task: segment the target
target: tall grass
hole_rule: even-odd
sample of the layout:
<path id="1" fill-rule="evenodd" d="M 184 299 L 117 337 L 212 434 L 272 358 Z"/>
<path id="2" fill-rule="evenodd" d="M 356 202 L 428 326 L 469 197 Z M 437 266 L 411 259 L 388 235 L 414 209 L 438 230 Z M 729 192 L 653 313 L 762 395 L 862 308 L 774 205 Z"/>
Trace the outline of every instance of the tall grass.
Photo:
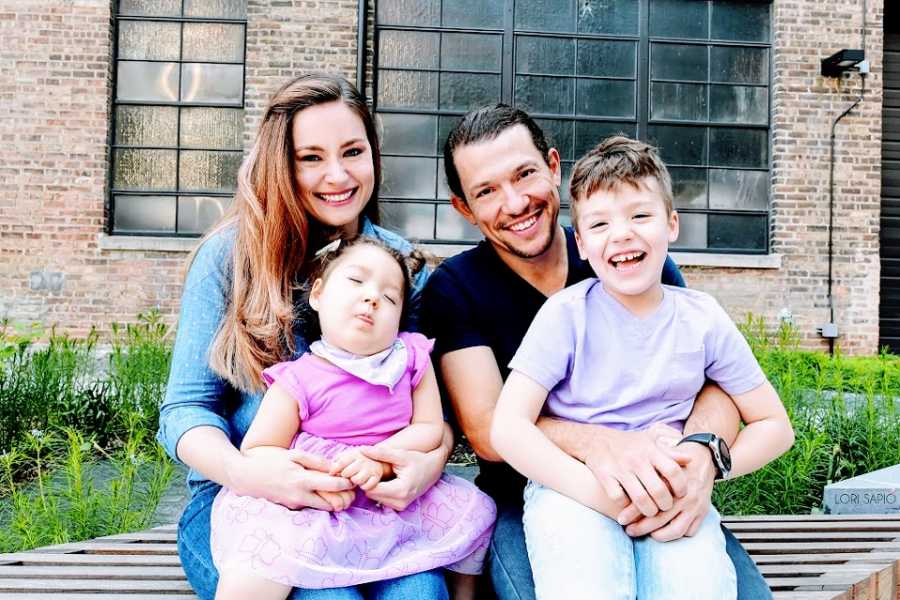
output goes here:
<path id="1" fill-rule="evenodd" d="M 878 357 L 845 357 L 838 352 L 833 356 L 800 350 L 796 332 L 784 324 L 774 335 L 768 334 L 761 320 L 749 318 L 741 327 L 761 365 L 781 397 L 793 424 L 796 438 L 793 448 L 780 458 L 752 474 L 717 484 L 713 501 L 723 514 L 801 514 L 820 510 L 824 486 L 829 483 L 900 463 L 900 422 L 897 412 L 900 395 L 900 358 L 883 352 Z"/>

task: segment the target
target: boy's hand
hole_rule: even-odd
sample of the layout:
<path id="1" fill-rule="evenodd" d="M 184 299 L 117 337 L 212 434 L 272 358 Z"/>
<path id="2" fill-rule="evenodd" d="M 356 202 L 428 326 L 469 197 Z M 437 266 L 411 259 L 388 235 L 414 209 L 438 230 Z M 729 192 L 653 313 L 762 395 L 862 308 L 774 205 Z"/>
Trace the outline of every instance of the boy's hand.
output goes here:
<path id="1" fill-rule="evenodd" d="M 369 458 L 362 453 L 359 448 L 351 448 L 343 452 L 334 459 L 331 466 L 330 474 L 346 478 L 365 491 L 373 489 L 385 475 L 385 467 L 383 463 Z"/>

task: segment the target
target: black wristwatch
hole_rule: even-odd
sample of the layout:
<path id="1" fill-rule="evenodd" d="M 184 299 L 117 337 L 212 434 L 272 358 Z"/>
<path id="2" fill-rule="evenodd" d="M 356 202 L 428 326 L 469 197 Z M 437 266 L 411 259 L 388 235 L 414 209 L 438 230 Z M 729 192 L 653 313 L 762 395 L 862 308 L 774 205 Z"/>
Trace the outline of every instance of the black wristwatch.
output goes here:
<path id="1" fill-rule="evenodd" d="M 723 439 L 712 433 L 696 433 L 685 437 L 678 443 L 692 442 L 701 444 L 705 446 L 710 450 L 714 464 L 717 470 L 716 479 L 721 480 L 728 479 L 730 475 L 732 466 L 731 458 L 729 448 L 727 444 Z"/>

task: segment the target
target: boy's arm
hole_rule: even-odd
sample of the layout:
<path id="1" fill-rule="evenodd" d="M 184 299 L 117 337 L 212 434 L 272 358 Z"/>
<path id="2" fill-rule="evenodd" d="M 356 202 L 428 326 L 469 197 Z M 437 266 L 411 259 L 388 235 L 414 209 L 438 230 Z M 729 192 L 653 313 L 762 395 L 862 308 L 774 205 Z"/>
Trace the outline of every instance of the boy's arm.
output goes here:
<path id="1" fill-rule="evenodd" d="M 732 463 L 731 475 L 735 477 L 755 471 L 784 453 L 794 444 L 794 433 L 788 416 L 776 392 L 767 379 L 763 384 L 745 393 L 734 395 L 735 403 L 746 426 L 741 430 L 731 449 Z"/>
<path id="2" fill-rule="evenodd" d="M 504 386 L 496 405 L 490 439 L 493 447 L 512 467 L 527 477 L 614 519 L 624 506 L 624 499 L 615 500 L 609 497 L 585 465 L 564 452 L 546 437 L 535 424 L 548 393 L 544 387 L 518 371 L 512 371 Z"/>

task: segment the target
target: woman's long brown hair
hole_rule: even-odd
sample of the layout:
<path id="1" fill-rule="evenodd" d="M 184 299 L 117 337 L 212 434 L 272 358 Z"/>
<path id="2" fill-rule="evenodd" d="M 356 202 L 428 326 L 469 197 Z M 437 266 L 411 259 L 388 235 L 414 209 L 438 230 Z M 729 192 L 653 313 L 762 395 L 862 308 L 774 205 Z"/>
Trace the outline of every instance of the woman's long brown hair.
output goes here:
<path id="1" fill-rule="evenodd" d="M 317 222 L 311 220 L 301 205 L 295 175 L 292 122 L 298 112 L 312 106 L 340 100 L 363 121 L 372 154 L 375 185 L 372 196 L 362 213 L 372 221 L 378 223 L 378 187 L 381 180 L 380 150 L 375 123 L 362 95 L 342 77 L 314 74 L 302 76 L 285 84 L 272 98 L 265 112 L 253 147 L 240 167 L 234 200 L 227 214 L 206 236 L 211 236 L 233 227 L 236 231 L 230 275 L 230 291 L 222 323 L 209 351 L 210 368 L 236 388 L 245 391 L 264 390 L 261 374 L 263 369 L 289 357 L 295 350 L 294 327 L 297 316 L 294 304 L 294 292 L 301 283 L 311 239 L 322 240 L 328 235 Z"/>

